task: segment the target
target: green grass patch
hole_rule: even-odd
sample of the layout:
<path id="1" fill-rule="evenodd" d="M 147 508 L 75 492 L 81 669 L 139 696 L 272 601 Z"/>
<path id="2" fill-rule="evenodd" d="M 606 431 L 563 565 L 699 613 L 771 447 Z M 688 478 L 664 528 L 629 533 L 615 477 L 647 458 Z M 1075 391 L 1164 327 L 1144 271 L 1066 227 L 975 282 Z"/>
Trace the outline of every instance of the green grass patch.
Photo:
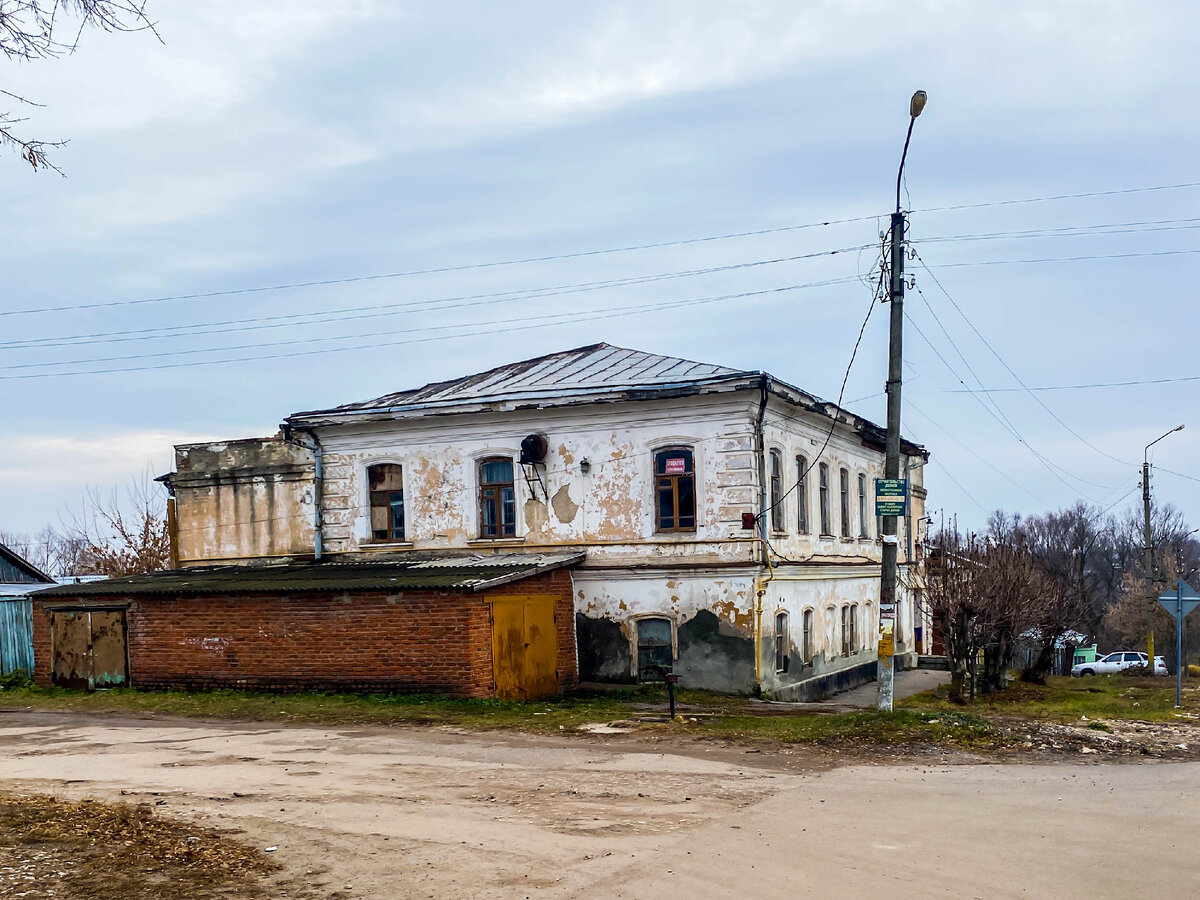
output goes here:
<path id="1" fill-rule="evenodd" d="M 983 718 L 955 711 L 937 712 L 914 710 L 898 710 L 892 713 L 865 711 L 843 714 L 815 714 L 792 716 L 727 716 L 693 729 L 739 739 L 767 739 L 784 743 L 804 743 L 829 746 L 882 746 L 931 745 L 971 750 L 995 750 L 1011 742 L 1005 730 Z"/>
<path id="2" fill-rule="evenodd" d="M 1001 692 L 989 695 L 978 695 L 968 709 L 979 714 L 1021 716 L 1060 722 L 1077 722 L 1085 716 L 1089 719 L 1125 719 L 1158 722 L 1175 722 L 1179 712 L 1200 712 L 1200 689 L 1188 685 L 1183 694 L 1183 709 L 1174 709 L 1174 679 L 1106 675 L 1085 678 L 1051 677 L 1044 686 L 1014 682 Z M 947 688 L 941 685 L 937 690 L 915 695 L 900 701 L 899 706 L 909 709 L 960 710 L 965 707 L 949 701 Z"/>

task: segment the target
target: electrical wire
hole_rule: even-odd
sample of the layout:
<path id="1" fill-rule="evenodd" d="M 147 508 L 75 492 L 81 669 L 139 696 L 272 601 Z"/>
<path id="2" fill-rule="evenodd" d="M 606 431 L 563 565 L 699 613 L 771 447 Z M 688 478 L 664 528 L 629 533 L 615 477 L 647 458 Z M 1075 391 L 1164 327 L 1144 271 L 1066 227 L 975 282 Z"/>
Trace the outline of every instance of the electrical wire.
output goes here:
<path id="1" fill-rule="evenodd" d="M 850 247 L 786 257 L 745 262 L 712 267 L 555 286 L 364 306 L 332 311 L 287 314 L 192 324 L 0 342 L 0 349 L 25 349 L 84 345 L 98 343 L 112 343 L 259 330 L 278 327 L 293 327 L 407 314 L 418 312 L 463 308 L 572 294 L 724 272 L 835 255 L 874 246 L 869 244 L 858 247 Z M 344 315 L 344 313 L 363 313 L 359 315 Z M 215 327 L 229 325 L 246 327 Z M 288 321 L 303 318 L 308 321 Z"/>
<path id="2" fill-rule="evenodd" d="M 602 314 L 559 314 L 559 318 L 571 316 L 563 322 L 547 321 L 531 323 L 529 318 L 522 318 L 513 326 L 406 340 L 373 342 L 340 347 L 302 350 L 290 352 L 142 366 L 117 367 L 66 372 L 43 372 L 28 374 L 0 375 L 0 380 L 67 377 L 137 371 L 152 371 L 241 362 L 254 362 L 266 360 L 300 357 L 330 353 L 425 343 L 464 337 L 504 333 L 649 313 L 688 306 L 706 304 L 755 296 L 763 296 L 796 290 L 811 286 L 799 284 L 761 290 L 667 302 L 661 304 L 618 307 Z M 443 328 L 476 327 L 481 323 L 465 323 L 461 325 L 439 327 Z M 137 354 L 128 359 L 143 358 Z M 190 351 L 168 354 L 174 356 Z M 145 356 L 158 356 L 163 354 L 149 354 Z"/>
<path id="3" fill-rule="evenodd" d="M 684 239 L 532 257 L 411 270 L 296 282 L 286 282 L 280 284 L 94 303 L 27 308 L 14 310 L 0 310 L 0 316 L 10 316 L 114 307 L 202 299 L 382 280 L 443 273 L 494 268 L 534 263 L 581 258 L 609 254 L 702 243 L 730 239 L 791 232 L 805 229 L 866 221 L 879 218 L 875 215 L 850 218 Z"/>
<path id="4" fill-rule="evenodd" d="M 913 253 L 924 271 L 929 275 L 942 293 L 977 337 L 1021 387 L 1025 389 L 1029 396 L 1062 427 L 1086 446 L 1098 454 L 1123 466 L 1134 465 L 1118 458 L 1094 445 L 1080 434 L 1059 416 L 1039 397 L 1027 388 L 1026 384 L 981 332 L 945 287 L 918 252 L 914 249 Z M 989 400 L 995 403 L 994 398 L 989 394 Z"/>
<path id="5" fill-rule="evenodd" d="M 953 475 L 946 466 L 943 460 L 939 458 L 935 462 L 936 467 L 973 503 L 984 513 L 988 514 L 990 511 L 967 490 Z M 910 429 L 907 423 L 902 421 L 902 425 L 903 429 L 913 435 L 914 439 L 918 439 L 915 432 Z"/>
<path id="6" fill-rule="evenodd" d="M 1139 386 L 1200 381 L 1200 375 L 1114 382 L 1076 384 L 1072 385 L 1058 385 L 1006 388 L 978 388 L 977 392 L 990 394 L 997 393 L 1042 392 L 1094 389 L 1116 387 Z M 973 389 L 940 389 L 936 390 L 917 391 L 917 393 L 971 393 Z"/>
<path id="7" fill-rule="evenodd" d="M 1200 187 L 1200 181 L 1172 184 L 1067 194 L 965 204 L 923 208 L 919 212 L 936 212 L 983 208 L 1087 198 L 1195 188 Z"/>
<path id="8" fill-rule="evenodd" d="M 969 261 L 939 264 L 941 268 L 952 268 L 1024 264 L 1060 262 L 1122 259 L 1145 257 L 1160 257 L 1195 254 L 1200 253 L 1200 249 L 1184 249 L 1178 250 L 1134 252 L 1112 254 L 1104 254 L 1052 257 L 1017 259 Z"/>

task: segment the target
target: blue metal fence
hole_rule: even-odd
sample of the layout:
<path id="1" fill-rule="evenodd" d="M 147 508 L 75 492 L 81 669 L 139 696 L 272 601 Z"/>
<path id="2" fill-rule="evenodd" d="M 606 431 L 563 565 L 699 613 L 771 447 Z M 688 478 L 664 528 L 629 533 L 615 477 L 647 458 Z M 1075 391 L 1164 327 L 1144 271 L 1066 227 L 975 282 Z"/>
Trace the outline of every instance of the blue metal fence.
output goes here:
<path id="1" fill-rule="evenodd" d="M 32 629 L 32 601 L 26 598 L 0 598 L 0 676 L 18 672 L 28 675 L 32 674 L 34 663 Z"/>

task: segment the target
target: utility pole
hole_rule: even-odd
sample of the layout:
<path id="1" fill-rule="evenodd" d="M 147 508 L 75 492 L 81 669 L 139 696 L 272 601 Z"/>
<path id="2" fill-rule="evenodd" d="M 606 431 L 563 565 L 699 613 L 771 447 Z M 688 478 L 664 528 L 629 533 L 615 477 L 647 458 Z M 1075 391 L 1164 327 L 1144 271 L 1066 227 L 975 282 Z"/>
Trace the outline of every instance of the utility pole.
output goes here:
<path id="1" fill-rule="evenodd" d="M 1142 473 L 1143 507 L 1144 517 L 1144 581 L 1147 606 L 1146 634 L 1147 654 L 1147 664 L 1152 675 L 1155 665 L 1154 623 L 1154 612 L 1157 600 L 1154 590 L 1154 558 L 1152 538 L 1151 520 L 1150 467 L 1148 460 L 1148 452 L 1151 447 L 1171 434 L 1183 430 L 1185 426 L 1180 424 L 1145 446 Z"/>
<path id="2" fill-rule="evenodd" d="M 884 479 L 893 481 L 900 478 L 903 308 L 904 292 L 904 241 L 906 217 L 901 208 L 901 188 L 904 165 L 915 121 L 924 108 L 927 97 L 925 91 L 916 91 L 910 101 L 910 118 L 896 183 L 896 202 L 890 225 L 890 277 L 888 298 L 890 303 L 889 358 L 887 386 L 887 429 L 885 449 Z M 898 515 L 883 515 L 881 582 L 880 591 L 880 631 L 878 647 L 878 692 L 877 709 L 892 712 L 894 697 L 894 656 L 898 539 Z"/>

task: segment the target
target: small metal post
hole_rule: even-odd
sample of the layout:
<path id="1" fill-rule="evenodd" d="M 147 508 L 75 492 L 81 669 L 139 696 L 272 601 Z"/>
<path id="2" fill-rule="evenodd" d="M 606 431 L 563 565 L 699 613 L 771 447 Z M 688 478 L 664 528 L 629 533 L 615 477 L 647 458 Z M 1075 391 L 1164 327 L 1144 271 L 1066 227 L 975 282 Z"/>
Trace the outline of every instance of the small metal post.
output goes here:
<path id="1" fill-rule="evenodd" d="M 667 673 L 666 679 L 669 703 L 669 715 L 672 720 L 676 717 L 676 710 L 675 687 L 678 680 L 678 675 L 671 673 Z"/>
<path id="2" fill-rule="evenodd" d="M 1184 662 L 1182 656 L 1182 636 L 1184 619 L 1183 598 L 1183 583 L 1181 579 L 1176 584 L 1177 603 L 1176 608 L 1176 689 L 1175 708 L 1181 708 L 1181 684 Z M 1150 659 L 1151 672 L 1153 673 L 1155 665 L 1155 659 Z"/>

